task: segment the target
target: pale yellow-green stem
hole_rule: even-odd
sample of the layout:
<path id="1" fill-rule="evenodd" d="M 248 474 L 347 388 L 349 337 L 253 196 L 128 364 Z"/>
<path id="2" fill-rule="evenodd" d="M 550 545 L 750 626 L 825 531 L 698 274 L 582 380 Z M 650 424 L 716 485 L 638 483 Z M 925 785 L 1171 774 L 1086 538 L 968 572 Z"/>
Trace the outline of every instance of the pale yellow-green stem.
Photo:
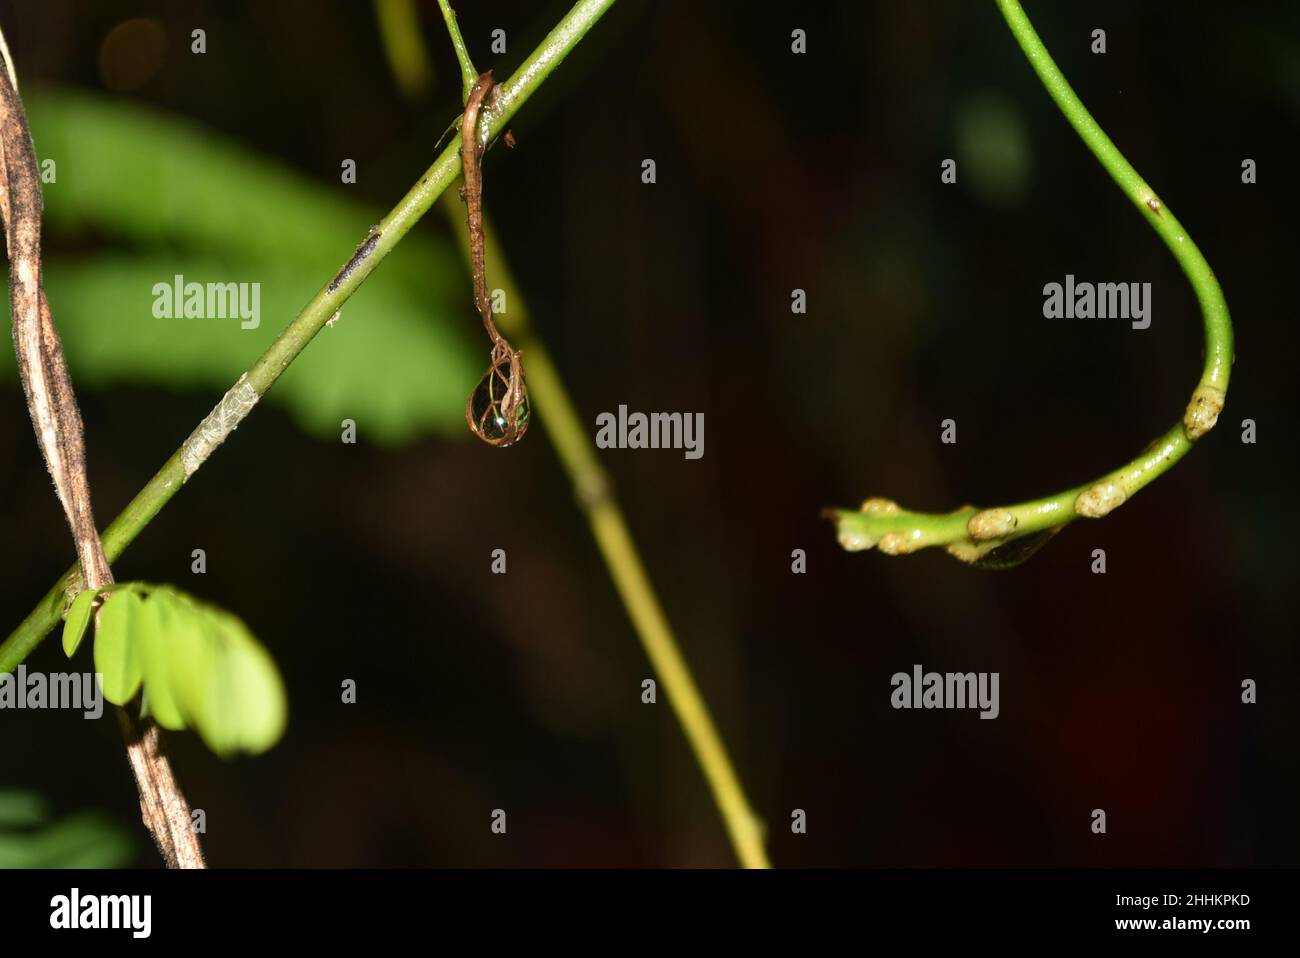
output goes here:
<path id="1" fill-rule="evenodd" d="M 524 300 L 512 280 L 503 254 L 485 217 L 486 258 L 493 286 L 504 290 L 508 311 L 497 315 L 497 322 L 523 356 L 534 422 L 542 427 L 555 449 L 638 636 L 701 767 L 722 816 L 738 860 L 747 868 L 770 868 L 764 845 L 762 824 L 751 808 L 719 733 L 675 639 L 612 490 L 611 483 L 596 456 L 593 443 L 544 344 L 532 330 Z M 441 202 L 468 262 L 469 251 L 463 206 L 448 193 Z"/>

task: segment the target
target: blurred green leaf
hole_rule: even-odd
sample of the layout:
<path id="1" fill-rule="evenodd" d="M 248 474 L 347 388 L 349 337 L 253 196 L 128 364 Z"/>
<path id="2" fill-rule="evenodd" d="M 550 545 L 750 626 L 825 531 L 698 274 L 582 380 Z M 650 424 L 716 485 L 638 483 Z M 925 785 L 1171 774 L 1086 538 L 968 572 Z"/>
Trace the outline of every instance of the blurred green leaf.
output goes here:
<path id="1" fill-rule="evenodd" d="M 217 612 L 207 629 L 210 645 L 209 670 L 205 676 L 204 690 L 206 697 L 202 702 L 198 725 L 200 733 L 211 748 L 219 754 L 228 754 L 236 751 L 263 752 L 275 743 L 283 732 L 286 716 L 285 696 L 274 664 L 264 649 L 254 640 L 240 621 L 224 613 Z"/>
<path id="2" fill-rule="evenodd" d="M 67 657 L 71 658 L 79 646 L 86 631 L 97 594 L 96 590 L 88 589 L 80 592 L 74 600 L 66 616 L 62 639 L 63 649 Z"/>
<path id="3" fill-rule="evenodd" d="M 38 795 L 24 791 L 0 791 L 0 868 L 112 868 L 127 865 L 133 856 L 133 845 L 127 833 L 99 812 L 79 812 L 43 826 L 48 817 L 47 803 Z"/>
<path id="4" fill-rule="evenodd" d="M 320 185 L 215 136 L 189 121 L 142 109 L 129 101 L 64 91 L 26 94 L 27 106 L 39 157 L 57 160 L 57 181 L 44 185 L 47 237 L 45 284 L 76 384 L 96 388 L 127 384 L 224 392 L 343 263 L 381 214 L 345 196 L 348 187 Z M 336 438 L 342 418 L 356 419 L 360 436 L 380 442 L 404 442 L 434 430 L 463 436 L 463 402 L 481 372 L 482 356 L 470 343 L 477 324 L 463 267 L 450 242 L 412 233 L 404 239 L 345 306 L 338 324 L 323 331 L 266 398 L 287 407 L 302 427 L 321 437 Z M 158 319 L 153 312 L 155 283 L 172 284 L 178 274 L 187 282 L 260 283 L 259 327 L 243 330 L 240 319 Z M 0 349 L 0 377 L 15 378 L 13 355 Z M 77 248 L 77 256 L 58 254 L 62 240 Z"/>
<path id="5" fill-rule="evenodd" d="M 0 828 L 8 828 L 35 825 L 46 820 L 49 814 L 48 803 L 40 796 L 32 792 L 16 790 L 1 790 L 0 795 Z"/>

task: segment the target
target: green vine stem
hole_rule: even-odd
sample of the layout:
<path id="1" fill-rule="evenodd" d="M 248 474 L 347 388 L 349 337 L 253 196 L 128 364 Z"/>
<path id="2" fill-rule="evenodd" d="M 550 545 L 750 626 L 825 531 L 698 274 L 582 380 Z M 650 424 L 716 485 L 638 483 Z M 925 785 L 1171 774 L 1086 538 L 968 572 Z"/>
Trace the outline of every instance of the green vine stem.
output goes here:
<path id="1" fill-rule="evenodd" d="M 599 462 L 591 440 L 547 348 L 532 329 L 522 297 L 514 283 L 503 254 L 485 216 L 484 231 L 487 258 L 492 264 L 494 283 L 505 291 L 510 310 L 496 317 L 526 358 L 529 388 L 538 418 L 575 490 L 576 497 L 645 652 L 661 682 L 719 808 L 738 859 L 745 868 L 769 868 L 761 823 L 750 807 L 726 749 L 678 645 L 636 547 L 608 477 Z M 468 264 L 469 250 L 462 206 L 449 193 L 442 203 Z"/>
<path id="2" fill-rule="evenodd" d="M 101 535 L 108 562 L 114 562 L 252 408 L 319 331 L 461 172 L 459 135 L 452 140 L 418 182 L 378 224 L 334 278 L 323 287 L 249 370 L 245 372 L 189 439 L 171 457 Z M 484 111 L 479 126 L 484 143 L 497 134 L 609 8 L 615 0 L 579 0 L 509 79 L 499 85 L 492 111 Z M 12 672 L 60 621 L 69 601 L 81 588 L 79 569 L 75 566 L 64 573 L 34 609 L 0 645 L 0 673 Z"/>
<path id="3" fill-rule="evenodd" d="M 1108 514 L 1178 462 L 1215 424 L 1225 402 L 1233 356 L 1233 332 L 1226 302 L 1212 270 L 1180 222 L 1132 167 L 1081 102 L 1049 54 L 1017 0 L 998 0 L 998 5 L 1010 29 L 1042 83 L 1070 124 L 1135 207 L 1170 249 L 1195 291 L 1203 316 L 1206 351 L 1202 375 L 1180 422 L 1152 443 L 1132 461 L 1088 483 L 1034 501 L 983 509 L 967 506 L 945 514 L 910 512 L 885 498 L 868 498 L 858 510 L 829 509 L 826 516 L 836 524 L 840 544 L 850 552 L 875 547 L 887 554 L 902 554 L 937 545 L 962 561 L 993 568 L 1013 564 L 1031 553 L 1055 532 L 1078 517 L 1099 518 Z"/>
<path id="4" fill-rule="evenodd" d="M 438 0 L 439 4 L 457 60 L 461 73 L 463 90 L 462 101 L 468 101 L 469 95 L 478 79 L 479 74 L 474 67 L 466 45 L 459 30 L 457 18 L 450 5 L 450 0 Z"/>

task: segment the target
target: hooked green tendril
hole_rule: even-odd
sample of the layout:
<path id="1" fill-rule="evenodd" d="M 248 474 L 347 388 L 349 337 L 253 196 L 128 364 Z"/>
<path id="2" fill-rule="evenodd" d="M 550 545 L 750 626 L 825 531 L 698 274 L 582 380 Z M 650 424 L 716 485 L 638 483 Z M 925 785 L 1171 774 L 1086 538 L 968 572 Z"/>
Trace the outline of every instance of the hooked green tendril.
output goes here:
<path id="1" fill-rule="evenodd" d="M 836 525 L 840 544 L 849 552 L 874 548 L 892 556 L 938 545 L 960 560 L 982 568 L 1006 568 L 1024 561 L 1062 528 L 1079 517 L 1100 518 L 1112 512 L 1181 459 L 1214 426 L 1224 406 L 1233 357 L 1233 333 L 1227 305 L 1212 270 L 1179 221 L 1131 166 L 1078 98 L 1047 51 L 1017 0 L 996 0 L 1005 20 L 1046 90 L 1089 149 L 1172 252 L 1193 287 L 1204 318 L 1205 360 L 1202 375 L 1180 422 L 1126 464 L 1090 482 L 1038 500 L 984 509 L 968 506 L 949 513 L 907 512 L 889 499 L 869 498 L 859 510 L 830 509 L 824 514 Z"/>

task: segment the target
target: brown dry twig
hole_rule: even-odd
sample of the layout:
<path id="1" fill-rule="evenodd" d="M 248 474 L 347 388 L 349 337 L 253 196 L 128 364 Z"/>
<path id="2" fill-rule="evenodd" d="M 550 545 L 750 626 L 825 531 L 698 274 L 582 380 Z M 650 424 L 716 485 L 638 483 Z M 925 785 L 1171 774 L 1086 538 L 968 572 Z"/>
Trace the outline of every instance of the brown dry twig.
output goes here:
<path id="1" fill-rule="evenodd" d="M 94 519 L 86 469 L 83 425 L 61 345 L 42 284 L 41 251 L 42 196 L 34 150 L 12 63 L 0 37 L 0 57 L 5 61 L 0 72 L 0 206 L 10 265 L 10 293 L 13 334 L 17 362 L 37 440 L 74 537 L 84 589 L 99 589 L 114 582 Z M 141 797 L 142 817 L 168 867 L 203 868 L 204 862 L 198 839 L 192 828 L 189 806 L 176 784 L 162 747 L 159 730 L 150 720 L 139 726 L 124 712 L 118 711 L 129 759 Z"/>

